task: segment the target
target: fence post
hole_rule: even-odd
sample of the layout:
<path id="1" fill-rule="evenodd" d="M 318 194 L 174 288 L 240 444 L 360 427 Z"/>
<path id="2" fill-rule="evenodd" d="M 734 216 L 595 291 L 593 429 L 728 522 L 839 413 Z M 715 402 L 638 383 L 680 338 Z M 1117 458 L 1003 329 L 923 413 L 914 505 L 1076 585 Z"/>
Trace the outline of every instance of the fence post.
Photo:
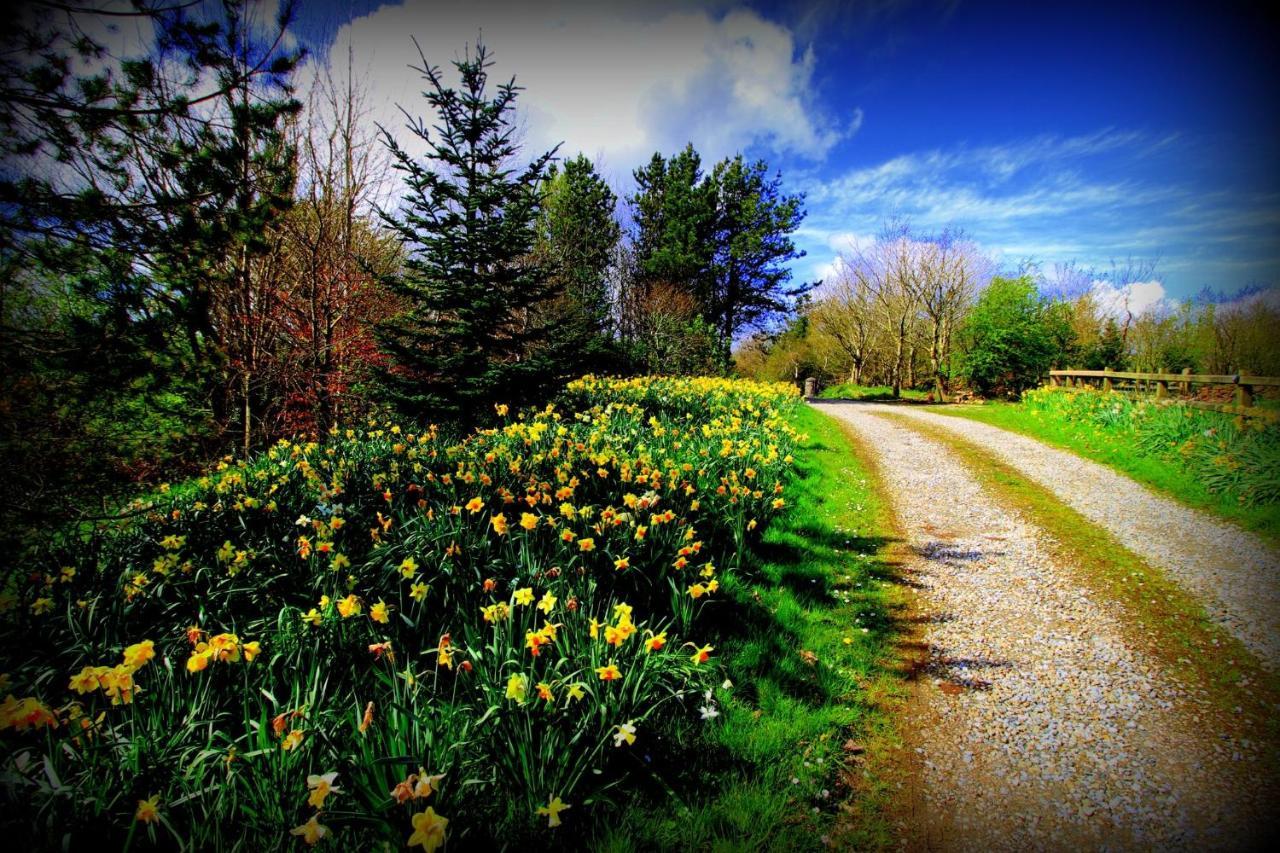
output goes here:
<path id="1" fill-rule="evenodd" d="M 1113 389 L 1112 381 L 1109 375 L 1105 375 L 1104 374 L 1102 381 L 1102 390 L 1105 392 L 1111 392 Z M 1105 366 L 1104 371 L 1109 374 L 1111 370 L 1110 366 Z"/>
<path id="2" fill-rule="evenodd" d="M 807 377 L 804 381 L 804 396 L 807 398 L 812 398 L 816 396 L 816 378 L 812 377 Z"/>
<path id="3" fill-rule="evenodd" d="M 1162 378 L 1156 381 L 1156 399 L 1159 400 L 1166 398 L 1168 394 L 1168 382 Z M 1166 368 L 1161 366 L 1158 371 L 1161 375 L 1166 373 Z"/>
<path id="4" fill-rule="evenodd" d="M 1189 379 L 1184 378 L 1180 386 L 1180 390 L 1183 395 L 1190 395 L 1190 383 Z M 1191 374 L 1191 367 L 1185 367 L 1182 371 L 1183 376 L 1188 378 Z"/>
<path id="5" fill-rule="evenodd" d="M 1237 383 L 1235 397 L 1236 406 L 1243 410 L 1252 407 L 1254 403 L 1253 386 L 1247 382 L 1245 369 L 1240 368 L 1236 378 Z M 1238 414 L 1237 421 L 1237 426 L 1243 428 L 1245 424 L 1245 415 L 1243 411 Z"/>
<path id="6" fill-rule="evenodd" d="M 1054 366 L 1051 370 L 1049 377 L 1049 381 L 1050 387 L 1059 387 L 1059 377 L 1053 375 L 1052 371 L 1058 369 Z"/>

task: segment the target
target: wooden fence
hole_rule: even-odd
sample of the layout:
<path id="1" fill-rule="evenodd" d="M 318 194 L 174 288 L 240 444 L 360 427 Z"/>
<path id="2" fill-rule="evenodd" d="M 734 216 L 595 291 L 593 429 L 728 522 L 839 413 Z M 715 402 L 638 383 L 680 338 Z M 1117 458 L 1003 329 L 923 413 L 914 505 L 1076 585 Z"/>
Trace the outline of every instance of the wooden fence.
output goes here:
<path id="1" fill-rule="evenodd" d="M 1105 391 L 1128 390 L 1136 392 L 1153 391 L 1157 401 L 1180 402 L 1186 405 L 1236 415 L 1241 421 L 1246 417 L 1259 417 L 1280 421 L 1280 410 L 1255 406 L 1255 389 L 1263 387 L 1280 387 L 1280 377 L 1255 376 L 1244 373 L 1217 375 L 1193 374 L 1189 368 L 1179 373 L 1148 373 L 1102 370 L 1050 370 L 1049 386 L 1070 389 L 1098 387 Z M 1184 396 L 1189 395 L 1193 385 L 1230 386 L 1234 388 L 1234 405 L 1227 405 L 1195 400 L 1176 401 L 1169 397 L 1171 387 Z"/>

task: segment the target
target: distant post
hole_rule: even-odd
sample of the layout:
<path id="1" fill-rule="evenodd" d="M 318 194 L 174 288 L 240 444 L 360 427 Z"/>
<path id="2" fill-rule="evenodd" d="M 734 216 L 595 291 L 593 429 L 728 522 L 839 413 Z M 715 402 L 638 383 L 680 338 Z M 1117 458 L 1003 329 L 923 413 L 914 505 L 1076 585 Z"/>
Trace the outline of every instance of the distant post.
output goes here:
<path id="1" fill-rule="evenodd" d="M 1253 407 L 1254 401 L 1253 386 L 1246 380 L 1246 371 L 1241 367 L 1236 378 L 1237 383 L 1235 398 L 1236 406 L 1242 410 Z M 1243 428 L 1245 424 L 1245 413 L 1241 411 L 1237 418 L 1237 426 Z"/>
<path id="2" fill-rule="evenodd" d="M 804 396 L 807 398 L 812 398 L 816 396 L 816 378 L 812 377 L 807 377 L 804 381 Z"/>
<path id="3" fill-rule="evenodd" d="M 1105 374 L 1109 374 L 1111 370 L 1110 366 L 1106 366 L 1104 369 L 1105 373 L 1102 382 L 1102 390 L 1105 392 L 1111 392 L 1113 389 L 1112 381 L 1110 376 Z"/>
<path id="4" fill-rule="evenodd" d="M 1185 367 L 1182 371 L 1182 375 L 1185 377 L 1180 386 L 1180 390 L 1183 395 L 1190 395 L 1190 382 L 1189 378 L 1191 374 L 1191 367 Z"/>
<path id="5" fill-rule="evenodd" d="M 1158 371 L 1162 377 L 1156 380 L 1156 391 L 1155 395 L 1157 400 L 1161 400 L 1167 398 L 1168 394 L 1168 384 L 1163 375 L 1166 374 L 1166 368 L 1162 365 Z"/>

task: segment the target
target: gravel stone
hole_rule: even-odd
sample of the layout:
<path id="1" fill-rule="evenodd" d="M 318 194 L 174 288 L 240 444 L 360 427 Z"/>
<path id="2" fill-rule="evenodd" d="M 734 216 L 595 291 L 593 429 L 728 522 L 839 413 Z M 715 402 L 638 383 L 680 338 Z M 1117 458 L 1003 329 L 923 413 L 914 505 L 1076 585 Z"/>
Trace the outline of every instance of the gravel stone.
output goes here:
<path id="1" fill-rule="evenodd" d="M 1210 617 L 1250 648 L 1270 671 L 1280 670 L 1280 552 L 1253 534 L 1156 493 L 1105 466 L 1001 428 L 963 418 L 942 415 L 907 406 L 880 407 L 948 430 L 984 447 L 1094 523 L 1111 532 L 1125 547 L 1144 558 L 1201 599 Z"/>
<path id="2" fill-rule="evenodd" d="M 1247 848 L 1262 826 L 1258 779 L 1267 776 L 1258 753 L 1237 742 L 1226 746 L 1193 717 L 1206 698 L 1164 675 L 1158 663 L 1127 644 L 1118 617 L 1076 580 L 1073 568 L 1055 564 L 1043 532 L 996 502 L 945 447 L 880 416 L 885 408 L 866 404 L 822 404 L 821 409 L 848 422 L 874 454 L 911 554 L 897 570 L 918 592 L 917 613 L 928 655 L 904 726 L 907 743 L 918 752 L 921 779 L 913 780 L 912 826 L 904 826 L 904 845 L 931 850 L 1193 850 Z"/>

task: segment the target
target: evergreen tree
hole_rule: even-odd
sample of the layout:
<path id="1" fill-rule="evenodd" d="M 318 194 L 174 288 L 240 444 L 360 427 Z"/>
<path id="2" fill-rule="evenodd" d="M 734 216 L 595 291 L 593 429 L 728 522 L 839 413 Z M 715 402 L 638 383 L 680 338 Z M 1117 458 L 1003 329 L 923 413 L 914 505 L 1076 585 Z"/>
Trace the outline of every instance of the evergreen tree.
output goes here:
<path id="1" fill-rule="evenodd" d="M 43 16 L 29 5 L 4 33 L 0 64 L 0 296 L 3 307 L 0 352 L 11 369 L 4 390 L 17 389 L 22 405 L 0 410 L 0 430 L 6 437 L 0 459 L 11 484 L 12 512 L 37 526 L 42 515 L 66 516 L 82 508 L 85 495 L 109 496 L 125 477 L 144 476 L 167 452 L 191 451 L 187 440 L 201 438 L 221 453 L 220 431 L 229 425 L 231 361 L 225 343 L 239 318 L 227 316 L 228 282 L 251 283 L 272 220 L 290 204 L 293 158 L 279 131 L 297 107 L 287 84 L 300 55 L 280 49 L 293 5 L 283 4 L 276 37 L 263 39 L 243 0 L 211 5 L 135 3 L 117 8 L 73 5 Z M 118 56 L 98 37 L 120 19 L 137 18 L 155 37 Z M 34 470 L 25 456 L 37 450 L 45 460 Z M 32 311 L 8 311 L 25 303 Z"/>
<path id="2" fill-rule="evenodd" d="M 384 217 L 403 242 L 407 256 L 403 273 L 387 281 L 409 308 L 379 328 L 379 342 L 390 363 L 378 376 L 393 405 L 405 416 L 473 425 L 491 416 L 494 403 L 518 404 L 535 400 L 562 377 L 565 348 L 560 322 L 545 308 L 554 294 L 554 285 L 533 256 L 541 205 L 541 187 L 555 151 L 544 153 L 519 170 L 510 165 L 517 156 L 514 107 L 519 89 L 513 79 L 488 91 L 489 51 L 480 43 L 453 63 L 460 77 L 460 89 L 446 88 L 440 70 L 423 61 L 419 71 L 430 86 L 424 96 L 440 122 L 430 131 L 421 118 L 410 123 L 411 132 L 429 147 L 426 163 L 415 160 L 387 132 L 383 134 L 407 191 L 400 213 Z"/>
<path id="3" fill-rule="evenodd" d="M 567 307 L 578 315 L 589 334 L 602 335 L 608 334 L 610 322 L 609 309 L 608 276 L 622 230 L 615 218 L 616 196 L 588 158 L 581 154 L 564 162 L 561 170 L 553 164 L 549 172 L 543 199 L 543 213 L 539 230 L 539 257 L 544 259 L 551 279 L 566 298 Z"/>
<path id="4" fill-rule="evenodd" d="M 646 166 L 633 172 L 638 191 L 629 198 L 635 224 L 635 247 L 637 275 L 642 284 L 663 283 L 678 287 L 692 295 L 702 307 L 710 305 L 712 292 L 710 276 L 715 251 L 716 195 L 714 186 L 704 179 L 699 155 L 690 143 L 685 149 L 667 160 L 656 152 Z"/>
<path id="5" fill-rule="evenodd" d="M 740 155 L 717 163 L 709 180 L 716 194 L 712 296 L 707 306 L 707 320 L 716 326 L 722 364 L 728 366 L 733 339 L 742 328 L 756 327 L 791 311 L 795 299 L 813 288 L 813 284 L 789 287 L 791 272 L 786 263 L 804 256 L 805 252 L 797 250 L 791 237 L 804 219 L 803 196 L 783 194 L 780 175 L 768 179 L 765 161 L 747 164 Z"/>

